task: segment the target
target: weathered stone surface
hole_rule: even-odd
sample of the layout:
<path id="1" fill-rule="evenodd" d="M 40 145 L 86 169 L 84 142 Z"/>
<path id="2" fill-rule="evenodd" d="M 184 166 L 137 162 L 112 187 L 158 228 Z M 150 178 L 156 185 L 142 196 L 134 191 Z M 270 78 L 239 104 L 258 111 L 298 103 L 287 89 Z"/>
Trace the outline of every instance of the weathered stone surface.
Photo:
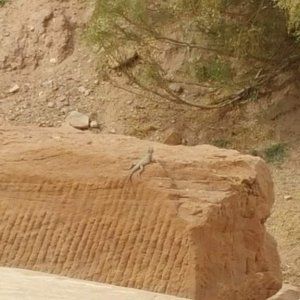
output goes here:
<path id="1" fill-rule="evenodd" d="M 10 94 L 18 92 L 20 89 L 19 85 L 16 84 L 14 85 L 9 89 L 8 93 L 12 93 Z"/>
<path id="2" fill-rule="evenodd" d="M 0 233 L 0 265 L 38 270 L 77 278 L 148 290 L 198 300 L 265 300 L 281 288 L 281 276 L 275 243 L 266 232 L 264 224 L 269 215 L 273 200 L 273 188 L 269 172 L 265 164 L 260 158 L 242 155 L 236 151 L 220 149 L 207 145 L 190 147 L 182 146 L 170 146 L 117 135 L 94 135 L 88 132 L 74 131 L 70 129 L 30 129 L 30 138 L 28 128 L 0 128 Z M 127 167 L 147 150 L 149 144 L 154 147 L 154 158 L 157 162 L 147 166 L 141 177 L 129 182 Z"/>
<path id="3" fill-rule="evenodd" d="M 89 118 L 88 116 L 81 113 L 77 111 L 71 111 L 67 118 L 67 122 L 73 127 L 79 129 L 88 129 L 89 127 Z"/>
<path id="4" fill-rule="evenodd" d="M 176 83 L 172 83 L 172 85 L 171 83 L 169 87 L 170 89 L 170 90 L 178 94 L 179 94 L 183 93 L 184 89 L 181 85 Z"/>
<path id="5" fill-rule="evenodd" d="M 171 129 L 167 131 L 166 136 L 163 142 L 168 145 L 178 145 L 182 144 L 182 135 L 175 129 L 171 128 Z"/>
<path id="6" fill-rule="evenodd" d="M 172 296 L 148 292 L 135 289 L 118 287 L 116 286 L 88 281 L 79 280 L 56 276 L 44 273 L 19 269 L 9 268 L 0 268 L 1 285 L 0 294 L 0 300 L 19 300 L 23 299 L 38 300 L 81 300 L 85 299 L 92 300 L 161 300 L 183 300 L 185 299 Z M 26 290 L 26 299 L 24 296 Z"/>
<path id="7" fill-rule="evenodd" d="M 90 128 L 99 128 L 99 125 L 97 121 L 94 120 L 90 122 Z"/>

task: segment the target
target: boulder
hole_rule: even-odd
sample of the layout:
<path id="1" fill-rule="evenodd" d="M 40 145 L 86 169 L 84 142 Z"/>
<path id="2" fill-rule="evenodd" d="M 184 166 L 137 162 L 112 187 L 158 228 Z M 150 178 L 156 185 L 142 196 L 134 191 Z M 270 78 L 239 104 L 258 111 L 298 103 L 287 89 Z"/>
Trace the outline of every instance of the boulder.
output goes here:
<path id="1" fill-rule="evenodd" d="M 30 269 L 76 278 L 147 290 L 195 300 L 264 300 L 276 293 L 281 287 L 281 276 L 279 260 L 274 240 L 266 231 L 265 224 L 274 200 L 272 180 L 268 168 L 262 159 L 207 145 L 193 146 L 171 146 L 118 135 L 95 135 L 89 132 L 73 131 L 69 127 L 58 129 L 31 129 L 28 138 L 28 128 L 0 127 L 0 229 L 0 265 Z M 150 145 L 154 148 L 154 162 L 146 166 L 141 176 L 133 177 L 132 182 L 128 180 L 128 167 L 143 156 Z"/>

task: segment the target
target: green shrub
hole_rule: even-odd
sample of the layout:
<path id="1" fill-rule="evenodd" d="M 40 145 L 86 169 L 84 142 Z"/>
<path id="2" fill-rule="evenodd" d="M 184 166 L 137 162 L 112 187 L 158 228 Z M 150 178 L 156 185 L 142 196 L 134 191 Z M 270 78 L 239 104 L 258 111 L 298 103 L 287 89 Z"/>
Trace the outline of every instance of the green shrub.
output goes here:
<path id="1" fill-rule="evenodd" d="M 267 162 L 274 163 L 282 163 L 287 154 L 287 148 L 286 144 L 282 143 L 276 143 L 274 144 L 273 144 L 263 150 L 263 156 L 266 160 Z"/>
<path id="2" fill-rule="evenodd" d="M 255 85 L 257 70 L 270 71 L 275 65 L 267 63 L 276 59 L 276 64 L 280 66 L 280 59 L 285 59 L 289 54 L 291 47 L 287 47 L 287 33 L 285 16 L 279 8 L 274 6 L 272 2 L 257 0 L 250 1 L 238 0 L 231 1 L 225 0 L 174 0 L 170 1 L 148 0 L 96 0 L 95 10 L 90 23 L 86 31 L 86 35 L 89 41 L 98 46 L 99 52 L 99 65 L 103 73 L 109 73 L 107 69 L 110 61 L 122 62 L 119 58 L 126 49 L 136 49 L 140 58 L 138 64 L 121 70 L 122 74 L 128 77 L 129 81 L 140 87 L 139 95 L 143 96 L 145 92 L 155 96 L 164 98 L 175 103 L 186 104 L 201 108 L 221 107 L 223 103 L 233 95 L 249 85 Z M 199 89 L 194 95 L 203 95 L 190 103 L 182 97 L 173 93 L 168 89 L 170 82 L 182 82 Z M 212 97 L 209 91 L 219 87 L 225 92 L 219 100 Z M 256 99 L 258 95 L 258 90 L 248 98 Z M 201 90 L 201 86 L 209 87 L 206 91 Z M 246 64 L 250 56 L 251 62 Z M 287 49 L 285 53 L 281 49 Z M 233 101 L 227 101 L 231 105 Z M 138 93 L 136 88 L 133 92 Z M 168 51 L 173 54 L 168 55 Z"/>
<path id="3" fill-rule="evenodd" d="M 230 144 L 230 141 L 229 141 L 225 139 L 216 139 L 212 141 L 211 144 L 217 147 L 222 148 L 228 148 Z"/>
<path id="4" fill-rule="evenodd" d="M 0 6 L 4 6 L 5 4 L 8 0 L 0 0 Z"/>
<path id="5" fill-rule="evenodd" d="M 278 5 L 278 6 L 286 12 L 288 17 L 288 27 L 290 32 L 294 35 L 295 35 L 299 42 L 300 38 L 300 1 L 298 0 L 274 0 Z"/>
<path id="6" fill-rule="evenodd" d="M 233 78 L 232 77 L 232 71 L 229 63 L 228 62 L 224 62 L 217 58 L 208 61 L 203 65 L 199 65 L 195 67 L 195 71 L 197 79 L 200 81 L 207 81 L 226 82 Z"/>

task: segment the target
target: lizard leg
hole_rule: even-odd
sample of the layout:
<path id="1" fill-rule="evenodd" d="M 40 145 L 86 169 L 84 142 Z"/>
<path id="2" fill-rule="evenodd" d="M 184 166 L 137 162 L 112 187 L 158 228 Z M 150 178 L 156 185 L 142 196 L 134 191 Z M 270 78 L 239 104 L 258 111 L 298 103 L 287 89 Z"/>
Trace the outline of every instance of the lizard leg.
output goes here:
<path id="1" fill-rule="evenodd" d="M 141 174 L 144 170 L 144 166 L 142 165 L 141 164 L 138 172 L 138 175 L 141 176 Z"/>
<path id="2" fill-rule="evenodd" d="M 132 169 L 129 176 L 130 182 L 131 180 L 131 179 L 135 172 L 137 172 L 137 171 L 139 168 L 139 166 L 135 164 L 132 168 Z"/>

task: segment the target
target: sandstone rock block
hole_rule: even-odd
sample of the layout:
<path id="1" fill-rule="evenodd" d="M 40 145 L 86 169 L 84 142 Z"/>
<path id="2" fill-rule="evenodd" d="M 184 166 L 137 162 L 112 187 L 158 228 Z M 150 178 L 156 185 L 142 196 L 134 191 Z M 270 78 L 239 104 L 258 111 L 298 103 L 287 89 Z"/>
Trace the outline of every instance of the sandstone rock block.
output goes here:
<path id="1" fill-rule="evenodd" d="M 88 132 L 75 132 L 70 129 L 32 129 L 28 138 L 28 128 L 0 128 L 0 229 L 0 265 L 37 270 L 82 279 L 147 290 L 197 300 L 264 300 L 276 293 L 281 288 L 281 274 L 275 242 L 266 232 L 265 225 L 274 199 L 272 181 L 266 165 L 260 158 L 240 154 L 236 151 L 220 149 L 207 145 L 191 147 L 181 146 L 174 147 L 115 135 L 94 135 Z M 154 159 L 158 162 L 148 165 L 140 178 L 134 178 L 132 184 L 128 180 L 128 166 L 146 151 L 150 143 L 154 150 Z M 53 140 L 53 135 L 61 137 Z M 86 148 L 88 141 L 93 142 Z"/>

